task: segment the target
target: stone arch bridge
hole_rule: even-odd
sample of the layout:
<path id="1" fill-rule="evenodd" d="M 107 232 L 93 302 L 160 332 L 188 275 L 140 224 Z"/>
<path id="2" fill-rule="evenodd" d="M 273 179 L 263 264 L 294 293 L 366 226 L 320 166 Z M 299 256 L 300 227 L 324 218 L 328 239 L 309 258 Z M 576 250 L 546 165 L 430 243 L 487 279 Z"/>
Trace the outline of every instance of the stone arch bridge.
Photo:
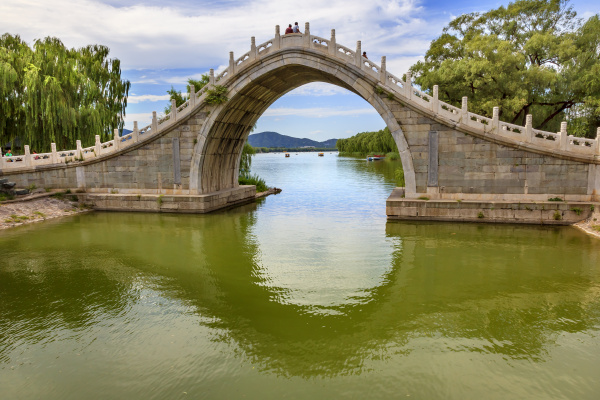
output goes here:
<path id="1" fill-rule="evenodd" d="M 499 121 L 497 107 L 493 111 L 493 119 L 469 112 L 467 98 L 463 98 L 462 108 L 458 108 L 438 100 L 438 87 L 429 95 L 412 86 L 410 72 L 404 80 L 387 71 L 385 56 L 379 65 L 361 56 L 361 41 L 357 42 L 356 51 L 337 43 L 334 29 L 329 39 L 312 35 L 307 22 L 304 34 L 281 35 L 277 25 L 274 38 L 256 46 L 252 36 L 250 51 L 237 58 L 230 51 L 229 66 L 216 77 L 211 69 L 209 85 L 192 94 L 187 102 L 159 120 L 155 111 L 150 125 L 139 129 L 135 122 L 133 132 L 122 137 L 116 131 L 114 139 L 102 144 L 97 136 L 95 146 L 82 148 L 79 140 L 76 150 L 58 151 L 53 143 L 51 153 L 31 155 L 26 145 L 24 155 L 1 158 L 0 177 L 9 179 L 24 187 L 34 184 L 38 187 L 76 190 L 101 209 L 185 212 L 206 212 L 254 198 L 254 186 L 239 186 L 237 181 L 241 152 L 251 128 L 266 109 L 285 93 L 310 82 L 327 82 L 344 88 L 360 96 L 375 108 L 392 133 L 397 145 L 405 175 L 405 188 L 397 189 L 388 200 L 387 207 L 389 217 L 410 218 L 449 219 L 457 218 L 447 209 L 460 208 L 464 218 L 467 202 L 476 203 L 468 219 L 474 217 L 474 211 L 499 202 L 537 204 L 556 196 L 566 201 L 587 203 L 600 200 L 600 141 L 568 136 L 565 122 L 558 133 L 533 130 L 530 115 L 524 127 Z M 207 104 L 207 92 L 216 85 L 225 86 L 229 100 L 219 105 Z M 547 210 L 543 205 L 535 214 L 535 222 Z M 549 207 L 564 214 L 569 205 Z"/>

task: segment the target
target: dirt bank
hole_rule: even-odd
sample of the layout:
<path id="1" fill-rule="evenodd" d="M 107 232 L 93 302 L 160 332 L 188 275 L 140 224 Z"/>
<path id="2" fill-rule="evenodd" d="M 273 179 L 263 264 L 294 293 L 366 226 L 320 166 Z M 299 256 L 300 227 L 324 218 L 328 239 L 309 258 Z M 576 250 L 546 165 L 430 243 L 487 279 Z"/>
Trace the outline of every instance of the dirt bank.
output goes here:
<path id="1" fill-rule="evenodd" d="M 77 202 L 70 201 L 69 196 L 57 197 L 50 194 L 34 195 L 27 198 L 0 203 L 0 229 L 4 229 L 25 224 L 32 223 L 79 213 L 91 211 L 86 208 L 81 208 Z"/>

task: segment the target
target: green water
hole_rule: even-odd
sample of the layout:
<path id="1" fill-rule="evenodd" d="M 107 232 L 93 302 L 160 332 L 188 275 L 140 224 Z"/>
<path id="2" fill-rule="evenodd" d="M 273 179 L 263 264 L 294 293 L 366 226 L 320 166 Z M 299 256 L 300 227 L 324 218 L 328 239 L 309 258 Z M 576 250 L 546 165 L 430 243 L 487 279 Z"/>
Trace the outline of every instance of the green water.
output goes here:
<path id="1" fill-rule="evenodd" d="M 285 158 L 280 154 L 256 155 L 252 170 L 284 192 L 251 205 L 208 215 L 170 215 L 119 213 L 93 213 L 0 232 L 0 399 L 160 399 L 399 398 L 438 399 L 491 398 L 597 398 L 600 388 L 600 242 L 573 228 L 461 224 L 386 222 L 385 199 L 394 186 L 393 173 L 398 164 L 387 162 L 368 163 L 363 160 L 308 153 Z"/>

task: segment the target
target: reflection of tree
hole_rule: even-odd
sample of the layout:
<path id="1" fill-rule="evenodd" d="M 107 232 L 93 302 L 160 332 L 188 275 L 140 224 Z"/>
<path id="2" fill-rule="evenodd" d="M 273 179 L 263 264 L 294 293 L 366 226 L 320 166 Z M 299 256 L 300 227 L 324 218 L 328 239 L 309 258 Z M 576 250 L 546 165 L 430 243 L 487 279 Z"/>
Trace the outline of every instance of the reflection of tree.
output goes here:
<path id="1" fill-rule="evenodd" d="M 37 340 L 44 340 L 53 331 L 41 322 L 53 321 L 73 329 L 90 326 L 103 318 L 103 314 L 120 313 L 136 300 L 135 286 L 149 284 L 162 295 L 193 306 L 203 324 L 225 333 L 211 340 L 236 343 L 242 351 L 264 369 L 280 375 L 306 377 L 358 374 L 369 368 L 369 360 L 413 351 L 415 338 L 446 338 L 444 345 L 455 351 L 486 352 L 501 354 L 511 358 L 544 359 L 546 346 L 561 332 L 583 332 L 599 324 L 599 300 L 594 288 L 598 286 L 599 263 L 589 255 L 598 249 L 586 237 L 568 229 L 556 228 L 541 229 L 444 224 L 388 223 L 387 235 L 400 245 L 389 248 L 393 255 L 392 265 L 382 284 L 340 306 L 332 306 L 329 314 L 312 312 L 310 306 L 282 303 L 286 290 L 273 286 L 263 268 L 258 241 L 254 236 L 255 204 L 212 215 L 98 214 L 81 217 L 75 223 L 47 229 L 54 237 L 53 245 L 45 244 L 45 230 L 30 231 L 27 245 L 19 245 L 17 239 L 0 242 L 12 251 L 0 262 L 0 306 L 9 312 L 0 317 L 0 331 L 8 333 L 12 341 L 20 332 L 10 330 L 13 325 L 32 324 Z M 29 275 L 32 262 L 28 248 L 36 248 L 35 279 Z M 80 261 L 70 262 L 80 251 L 86 255 Z"/>

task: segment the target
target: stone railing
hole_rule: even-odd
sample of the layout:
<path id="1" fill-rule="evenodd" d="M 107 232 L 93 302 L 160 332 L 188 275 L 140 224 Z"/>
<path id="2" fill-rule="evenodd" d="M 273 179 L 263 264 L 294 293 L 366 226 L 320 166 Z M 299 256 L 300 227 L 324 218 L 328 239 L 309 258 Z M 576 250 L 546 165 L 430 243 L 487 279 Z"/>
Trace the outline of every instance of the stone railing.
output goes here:
<path id="1" fill-rule="evenodd" d="M 135 121 L 133 132 L 121 137 L 116 129 L 113 139 L 102 144 L 98 135 L 94 146 L 82 148 L 79 140 L 75 150 L 57 151 L 55 143 L 51 143 L 52 152 L 40 154 L 30 154 L 29 146 L 24 146 L 25 154 L 0 158 L 0 170 L 28 168 L 39 166 L 83 161 L 117 152 L 156 135 L 190 113 L 198 105 L 204 102 L 208 89 L 216 84 L 223 85 L 243 69 L 251 65 L 257 60 L 283 49 L 296 48 L 309 49 L 352 65 L 376 80 L 381 91 L 386 91 L 404 101 L 427 111 L 434 116 L 487 135 L 494 135 L 554 151 L 566 152 L 575 155 L 600 155 L 600 127 L 596 139 L 581 138 L 568 135 L 566 122 L 562 122 L 560 132 L 555 133 L 532 129 L 532 115 L 527 115 L 525 127 L 499 121 L 499 107 L 493 107 L 493 118 L 488 118 L 468 111 L 468 97 L 463 97 L 461 109 L 438 100 L 438 85 L 434 86 L 431 94 L 423 92 L 412 86 L 410 71 L 406 75 L 406 79 L 401 79 L 386 71 L 386 56 L 381 57 L 381 66 L 362 56 L 361 42 L 357 40 L 356 51 L 337 43 L 334 28 L 329 39 L 310 34 L 310 25 L 305 23 L 305 33 L 281 35 L 279 25 L 275 29 L 275 37 L 257 46 L 252 36 L 250 50 L 236 59 L 233 52 L 229 52 L 229 66 L 215 76 L 213 68 L 209 73 L 209 84 L 197 91 L 191 86 L 191 97 L 178 108 L 172 99 L 171 112 L 159 119 L 156 112 L 152 112 L 152 124 L 140 129 Z"/>

